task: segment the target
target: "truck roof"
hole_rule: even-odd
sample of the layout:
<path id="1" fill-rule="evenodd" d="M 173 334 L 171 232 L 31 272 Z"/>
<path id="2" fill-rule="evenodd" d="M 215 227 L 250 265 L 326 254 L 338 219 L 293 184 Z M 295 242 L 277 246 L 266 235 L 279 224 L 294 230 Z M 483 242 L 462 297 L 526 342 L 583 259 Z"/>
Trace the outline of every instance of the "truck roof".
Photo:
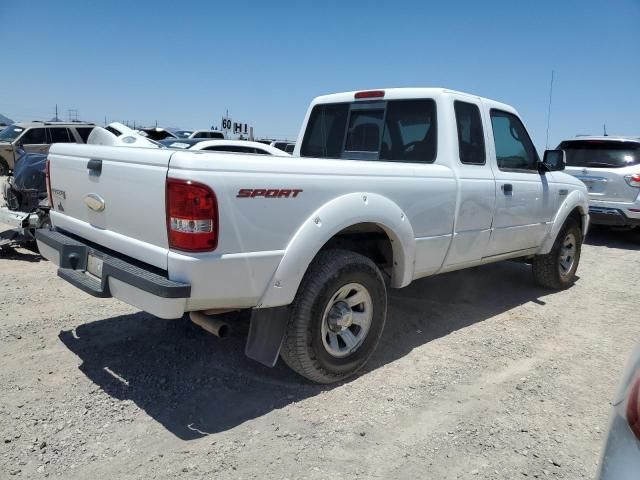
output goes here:
<path id="1" fill-rule="evenodd" d="M 353 102 L 355 98 L 356 93 L 363 92 L 372 92 L 376 91 L 384 92 L 384 100 L 394 100 L 424 98 L 434 98 L 451 94 L 464 96 L 489 103 L 494 107 L 510 111 L 515 110 L 511 106 L 497 101 L 469 93 L 438 87 L 404 87 L 402 88 L 386 88 L 370 89 L 337 93 L 325 95 L 317 97 L 313 100 L 312 105 L 324 103 L 332 103 Z"/>
<path id="2" fill-rule="evenodd" d="M 28 122 L 17 122 L 12 125 L 19 127 L 24 128 L 42 126 L 59 126 L 82 127 L 95 126 L 95 123 L 87 122 L 74 122 L 52 121 L 32 121 Z"/>
<path id="3" fill-rule="evenodd" d="M 576 137 L 562 140 L 562 142 L 581 141 L 589 141 L 593 140 L 596 141 L 627 142 L 633 142 L 640 143 L 640 137 L 622 136 L 614 136 L 604 135 L 600 136 L 594 135 L 577 135 Z"/>

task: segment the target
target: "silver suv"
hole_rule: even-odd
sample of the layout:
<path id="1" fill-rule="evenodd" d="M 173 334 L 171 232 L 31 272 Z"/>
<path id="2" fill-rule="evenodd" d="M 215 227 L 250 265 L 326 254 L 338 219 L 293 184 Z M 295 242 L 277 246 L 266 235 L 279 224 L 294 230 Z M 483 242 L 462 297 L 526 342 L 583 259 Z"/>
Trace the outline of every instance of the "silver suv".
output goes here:
<path id="1" fill-rule="evenodd" d="M 590 212 L 590 224 L 596 224 L 625 227 L 640 226 L 640 138 L 601 136 L 585 136 L 561 142 L 557 148 L 566 151 L 566 172 L 583 181 L 588 188 Z"/>
<path id="2" fill-rule="evenodd" d="M 18 157 L 17 150 L 21 148 L 26 152 L 47 153 L 50 145 L 54 143 L 86 143 L 88 136 L 96 125 L 88 123 L 40 122 L 23 122 L 13 124 L 0 131 L 0 176 L 6 175 L 13 170 Z"/>

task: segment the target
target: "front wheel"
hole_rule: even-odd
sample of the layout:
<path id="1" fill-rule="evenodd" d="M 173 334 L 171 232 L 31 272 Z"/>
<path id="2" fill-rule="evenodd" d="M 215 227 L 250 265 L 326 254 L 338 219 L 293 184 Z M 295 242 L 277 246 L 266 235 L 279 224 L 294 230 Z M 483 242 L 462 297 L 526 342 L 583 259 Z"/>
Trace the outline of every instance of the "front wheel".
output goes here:
<path id="1" fill-rule="evenodd" d="M 545 255 L 538 255 L 534 257 L 532 264 L 534 277 L 537 283 L 543 287 L 557 290 L 564 289 L 570 286 L 574 281 L 580 258 L 583 239 L 582 232 L 578 223 L 574 218 L 568 218 L 559 233 L 550 252 Z"/>
<path id="2" fill-rule="evenodd" d="M 353 374 L 365 364 L 375 350 L 383 330 L 386 318 L 387 296 L 384 279 L 379 269 L 369 258 L 353 252 L 342 250 L 327 250 L 319 253 L 310 266 L 302 281 L 295 299 L 291 306 L 291 313 L 281 352 L 281 356 L 287 365 L 302 376 L 319 383 L 329 383 L 341 380 Z"/>

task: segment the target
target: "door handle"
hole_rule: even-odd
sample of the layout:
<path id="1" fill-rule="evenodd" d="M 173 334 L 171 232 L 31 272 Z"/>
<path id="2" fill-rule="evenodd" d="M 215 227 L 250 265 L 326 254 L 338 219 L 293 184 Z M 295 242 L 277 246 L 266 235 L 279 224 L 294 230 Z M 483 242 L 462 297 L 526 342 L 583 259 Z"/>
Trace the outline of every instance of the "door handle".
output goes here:
<path id="1" fill-rule="evenodd" d="M 102 167 L 102 160 L 98 159 L 90 159 L 87 164 L 87 169 L 90 170 L 90 173 L 93 172 L 98 175 L 100 175 Z"/>
<path id="2" fill-rule="evenodd" d="M 511 195 L 513 192 L 513 185 L 511 184 L 503 184 L 501 187 L 502 190 L 505 195 Z"/>

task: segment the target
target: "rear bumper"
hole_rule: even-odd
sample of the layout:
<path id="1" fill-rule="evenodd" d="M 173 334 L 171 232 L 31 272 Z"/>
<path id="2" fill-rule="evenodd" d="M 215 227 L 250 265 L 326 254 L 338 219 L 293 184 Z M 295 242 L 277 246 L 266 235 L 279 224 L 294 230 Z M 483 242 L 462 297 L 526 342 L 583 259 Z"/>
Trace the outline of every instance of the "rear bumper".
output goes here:
<path id="1" fill-rule="evenodd" d="M 191 293 L 191 284 L 176 282 L 168 279 L 162 271 L 128 258 L 95 247 L 60 231 L 43 229 L 36 232 L 36 238 L 41 255 L 59 266 L 58 275 L 73 285 L 94 296 L 104 298 L 113 297 L 146 311 L 161 318 L 180 318 L 186 310 L 186 305 Z M 89 254 L 103 262 L 99 278 L 87 272 L 87 259 Z"/>
<path id="2" fill-rule="evenodd" d="M 15 228 L 37 228 L 38 224 L 38 215 L 19 211 L 10 210 L 6 207 L 0 207 L 0 223 L 11 226 Z"/>
<path id="3" fill-rule="evenodd" d="M 589 211 L 590 221 L 593 224 L 624 227 L 627 226 L 640 226 L 640 214 L 635 214 L 639 217 L 635 217 L 633 213 L 625 211 L 625 209 L 617 207 L 607 207 L 590 205 Z"/>

